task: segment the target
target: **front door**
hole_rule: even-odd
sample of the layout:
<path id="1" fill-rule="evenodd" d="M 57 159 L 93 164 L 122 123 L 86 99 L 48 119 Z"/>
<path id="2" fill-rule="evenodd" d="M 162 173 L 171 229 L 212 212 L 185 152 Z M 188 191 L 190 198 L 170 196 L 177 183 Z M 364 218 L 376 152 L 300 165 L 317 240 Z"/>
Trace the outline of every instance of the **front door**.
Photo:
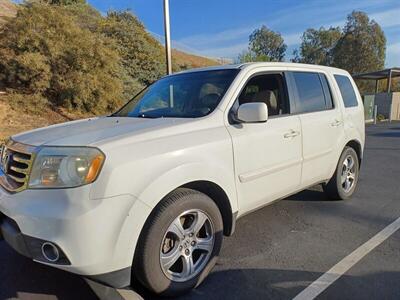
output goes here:
<path id="1" fill-rule="evenodd" d="M 301 152 L 301 126 L 299 116 L 290 115 L 290 110 L 286 85 L 284 74 L 280 73 L 274 74 L 269 73 L 253 76 L 244 87 L 237 101 L 236 106 L 248 102 L 266 102 L 269 112 L 269 120 L 264 123 L 248 123 L 232 124 L 227 127 L 232 138 L 234 155 L 235 170 L 240 210 L 244 212 L 249 211 L 290 193 L 296 190 L 300 185 L 302 157 Z"/>

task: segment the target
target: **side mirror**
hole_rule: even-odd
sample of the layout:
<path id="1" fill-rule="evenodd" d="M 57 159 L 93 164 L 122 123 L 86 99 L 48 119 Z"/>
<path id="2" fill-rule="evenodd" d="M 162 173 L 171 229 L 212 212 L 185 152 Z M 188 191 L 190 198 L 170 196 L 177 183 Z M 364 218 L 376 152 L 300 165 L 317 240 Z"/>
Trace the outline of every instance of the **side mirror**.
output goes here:
<path id="1" fill-rule="evenodd" d="M 243 122 L 246 123 L 251 123 L 266 122 L 268 119 L 268 108 L 266 104 L 262 102 L 253 102 L 251 103 L 247 103 L 240 105 L 237 114 L 238 119 Z"/>

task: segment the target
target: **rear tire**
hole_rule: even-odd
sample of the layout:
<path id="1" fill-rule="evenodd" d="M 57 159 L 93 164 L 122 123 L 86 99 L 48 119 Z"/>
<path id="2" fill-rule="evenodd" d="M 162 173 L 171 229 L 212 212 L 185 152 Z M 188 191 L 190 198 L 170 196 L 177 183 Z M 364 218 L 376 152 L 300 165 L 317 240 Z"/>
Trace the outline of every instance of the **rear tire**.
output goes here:
<path id="1" fill-rule="evenodd" d="M 356 152 L 353 148 L 346 146 L 343 151 L 341 155 L 336 169 L 334 174 L 330 180 L 327 184 L 323 184 L 323 189 L 327 196 L 332 200 L 346 200 L 352 196 L 356 188 L 358 182 L 359 176 L 359 161 L 358 156 Z"/>
<path id="2" fill-rule="evenodd" d="M 134 275 L 147 289 L 161 296 L 176 296 L 186 293 L 200 284 L 215 265 L 221 248 L 223 237 L 223 226 L 221 214 L 215 202 L 206 195 L 197 191 L 185 188 L 179 188 L 166 197 L 154 210 L 150 216 L 141 234 L 135 256 L 134 263 Z"/>

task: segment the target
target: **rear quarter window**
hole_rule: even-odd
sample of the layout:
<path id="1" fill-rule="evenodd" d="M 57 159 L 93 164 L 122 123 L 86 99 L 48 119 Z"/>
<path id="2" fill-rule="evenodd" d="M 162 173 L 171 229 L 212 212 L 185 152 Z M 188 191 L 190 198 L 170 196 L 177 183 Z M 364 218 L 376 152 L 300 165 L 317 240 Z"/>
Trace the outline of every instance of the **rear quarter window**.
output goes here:
<path id="1" fill-rule="evenodd" d="M 336 81 L 339 87 L 339 88 L 344 104 L 345 107 L 354 107 L 358 106 L 358 103 L 356 94 L 350 80 L 347 76 L 339 75 L 334 75 Z"/>
<path id="2" fill-rule="evenodd" d="M 324 90 L 326 106 L 327 109 L 331 109 L 334 107 L 333 102 L 331 91 L 327 79 L 325 75 L 320 73 L 319 75 L 320 75 L 321 82 Z"/>

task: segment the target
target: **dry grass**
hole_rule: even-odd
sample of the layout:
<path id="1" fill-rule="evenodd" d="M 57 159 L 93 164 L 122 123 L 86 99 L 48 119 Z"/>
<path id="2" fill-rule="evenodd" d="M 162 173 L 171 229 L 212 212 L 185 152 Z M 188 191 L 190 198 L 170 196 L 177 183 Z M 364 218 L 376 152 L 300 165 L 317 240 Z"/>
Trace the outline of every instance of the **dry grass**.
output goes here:
<path id="1" fill-rule="evenodd" d="M 10 1 L 6 0 L 0 0 L 0 25 L 3 21 L 4 23 L 4 18 L 11 17 L 15 16 L 17 9 L 16 5 Z"/>
<path id="2" fill-rule="evenodd" d="M 174 49 L 172 49 L 172 60 L 177 64 L 182 66 L 183 65 L 187 65 L 191 67 L 192 68 L 204 67 L 217 65 L 221 64 L 214 60 L 204 57 L 190 54 Z"/>
<path id="3" fill-rule="evenodd" d="M 4 96 L 0 96 L 0 143 L 5 141 L 8 137 L 21 132 L 37 128 L 48 126 L 53 124 L 65 122 L 86 117 L 88 115 L 75 114 L 62 110 L 55 111 L 49 108 L 43 108 L 39 114 L 26 113 L 22 108 L 11 106 L 7 102 L 7 98 Z"/>

